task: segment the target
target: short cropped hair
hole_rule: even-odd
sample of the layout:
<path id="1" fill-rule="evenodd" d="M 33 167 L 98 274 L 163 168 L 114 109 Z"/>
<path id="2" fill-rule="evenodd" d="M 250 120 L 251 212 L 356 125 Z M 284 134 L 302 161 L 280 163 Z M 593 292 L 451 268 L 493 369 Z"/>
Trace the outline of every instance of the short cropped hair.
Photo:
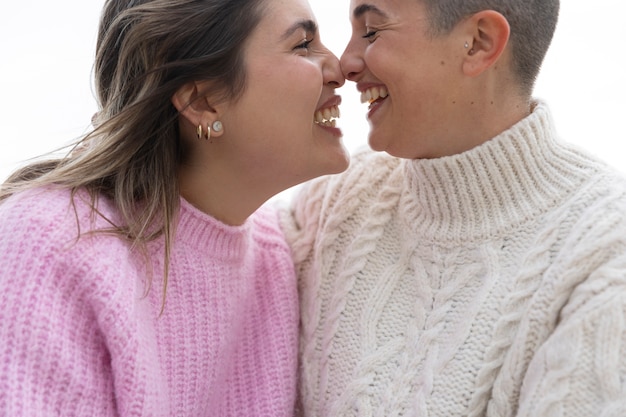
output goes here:
<path id="1" fill-rule="evenodd" d="M 511 28 L 510 40 L 512 53 L 513 72 L 520 84 L 522 91 L 527 94 L 531 94 L 542 64 L 553 37 L 559 14 L 559 0 L 420 0 L 424 4 L 429 15 L 431 34 L 435 36 L 450 32 L 455 25 L 465 18 L 483 10 L 493 10 L 498 12 L 506 18 Z"/>

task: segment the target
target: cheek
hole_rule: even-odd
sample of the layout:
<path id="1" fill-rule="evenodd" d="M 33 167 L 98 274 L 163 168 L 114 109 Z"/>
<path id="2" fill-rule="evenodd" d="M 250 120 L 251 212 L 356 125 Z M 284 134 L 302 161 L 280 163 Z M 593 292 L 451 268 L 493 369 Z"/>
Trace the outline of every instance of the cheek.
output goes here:
<path id="1" fill-rule="evenodd" d="M 298 144 L 310 142 L 313 129 L 314 114 L 319 102 L 321 91 L 321 78 L 317 73 L 294 70 L 292 74 L 282 76 L 271 82 L 266 82 L 256 96 L 260 100 L 248 102 L 242 123 L 248 124 L 257 142 L 262 148 L 274 150 L 278 153 L 288 152 Z"/>
<path id="2" fill-rule="evenodd" d="M 395 90 L 403 91 L 406 87 L 406 83 L 407 79 L 410 75 L 411 69 L 402 63 L 402 57 L 397 54 L 395 50 L 390 50 L 384 47 L 376 45 L 372 45 L 366 51 L 363 57 L 367 72 L 371 73 L 375 80 L 380 82 L 386 86 L 391 94 L 397 93 Z"/>
<path id="3" fill-rule="evenodd" d="M 425 57 L 416 52 L 419 47 L 418 45 L 402 43 L 402 39 L 389 36 L 383 40 L 377 40 L 366 49 L 364 55 L 364 61 L 369 70 L 385 84 L 391 86 L 395 84 L 400 85 L 408 84 L 411 78 L 418 77 L 425 62 Z"/>
<path id="4" fill-rule="evenodd" d="M 273 93 L 276 103 L 280 103 L 282 117 L 286 119 L 292 118 L 294 122 L 302 122 L 303 119 L 312 121 L 321 96 L 323 85 L 323 80 L 321 72 L 318 68 L 309 66 L 304 66 L 299 68 L 295 68 L 289 73 L 282 77 L 279 86 L 276 87 Z"/>

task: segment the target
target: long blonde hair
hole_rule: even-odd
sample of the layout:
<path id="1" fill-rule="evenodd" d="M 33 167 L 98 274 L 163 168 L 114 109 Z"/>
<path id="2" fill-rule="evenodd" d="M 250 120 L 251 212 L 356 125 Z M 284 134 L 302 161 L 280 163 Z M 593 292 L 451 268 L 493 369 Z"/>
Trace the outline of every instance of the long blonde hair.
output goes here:
<path id="1" fill-rule="evenodd" d="M 99 28 L 94 69 L 95 88 L 100 110 L 93 121 L 94 129 L 78 141 L 64 157 L 54 157 L 27 165 L 11 175 L 0 188 L 0 202 L 19 191 L 42 186 L 59 186 L 70 189 L 73 195 L 80 189 L 85 189 L 90 193 L 92 210 L 97 215 L 97 199 L 101 196 L 110 198 L 119 210 L 123 220 L 123 224 L 116 224 L 108 231 L 131 241 L 135 247 L 144 248 L 146 243 L 161 236 L 165 239 L 165 264 L 163 290 L 164 301 L 169 266 L 174 220 L 179 208 L 178 168 L 186 155 L 178 133 L 178 113 L 171 102 L 172 95 L 187 82 L 210 80 L 214 93 L 226 99 L 236 99 L 245 87 L 245 69 L 243 59 L 243 45 L 262 17 L 261 0 L 108 0 L 103 7 Z"/>

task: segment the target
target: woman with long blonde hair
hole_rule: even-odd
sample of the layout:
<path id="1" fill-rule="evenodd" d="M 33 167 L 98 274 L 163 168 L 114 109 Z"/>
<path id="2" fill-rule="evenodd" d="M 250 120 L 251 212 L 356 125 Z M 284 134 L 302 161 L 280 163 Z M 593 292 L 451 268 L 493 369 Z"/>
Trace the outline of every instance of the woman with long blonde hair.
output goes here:
<path id="1" fill-rule="evenodd" d="M 274 210 L 264 203 L 278 192 L 313 177 L 344 171 L 349 161 L 335 123 L 341 98 L 334 91 L 344 83 L 338 60 L 321 44 L 314 17 L 306 0 L 108 0 L 104 5 L 96 47 L 95 84 L 100 110 L 93 121 L 94 127 L 66 156 L 33 163 L 17 171 L 1 186 L 0 199 L 0 415 L 129 416 L 227 416 L 255 415 L 288 416 L 293 412 L 297 359 L 298 304 L 293 264 Z"/>

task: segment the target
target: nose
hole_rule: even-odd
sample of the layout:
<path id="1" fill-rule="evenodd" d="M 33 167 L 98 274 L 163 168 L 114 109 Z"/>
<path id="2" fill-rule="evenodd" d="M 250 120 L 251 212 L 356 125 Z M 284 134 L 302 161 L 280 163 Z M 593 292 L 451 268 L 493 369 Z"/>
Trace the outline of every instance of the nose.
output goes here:
<path id="1" fill-rule="evenodd" d="M 342 72 L 339 60 L 336 55 L 329 51 L 327 51 L 327 58 L 324 63 L 323 70 L 324 83 L 334 88 L 339 88 L 345 84 L 345 79 Z"/>
<path id="2" fill-rule="evenodd" d="M 351 39 L 345 49 L 340 59 L 340 63 L 343 75 L 348 80 L 355 81 L 360 73 L 364 70 L 365 65 L 362 54 L 353 38 Z"/>

